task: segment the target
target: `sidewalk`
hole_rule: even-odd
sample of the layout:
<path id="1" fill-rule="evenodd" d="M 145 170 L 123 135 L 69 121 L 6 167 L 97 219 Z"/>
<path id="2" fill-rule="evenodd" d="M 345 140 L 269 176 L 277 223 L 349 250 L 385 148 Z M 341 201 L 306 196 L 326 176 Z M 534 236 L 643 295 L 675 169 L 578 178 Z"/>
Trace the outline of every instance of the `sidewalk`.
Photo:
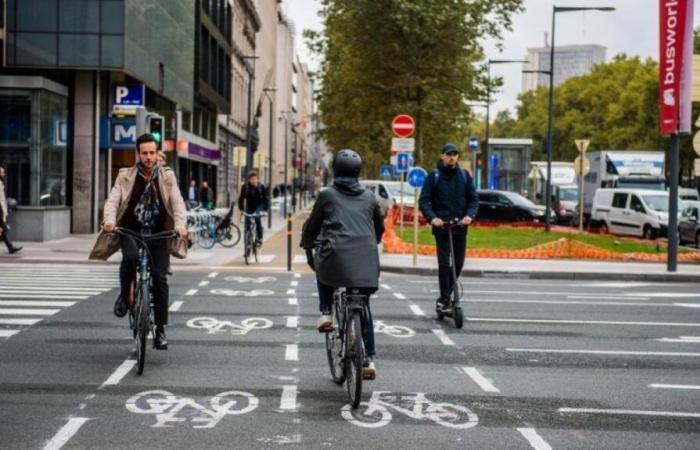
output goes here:
<path id="1" fill-rule="evenodd" d="M 74 234 L 66 238 L 44 242 L 15 242 L 15 244 L 23 246 L 23 250 L 15 255 L 0 252 L 0 264 L 71 264 L 112 265 L 119 264 L 121 260 L 121 252 L 116 252 L 107 262 L 88 260 L 89 254 L 99 234 Z M 242 237 L 240 242 L 234 248 L 225 248 L 217 244 L 212 249 L 203 249 L 196 247 L 189 249 L 187 258 L 183 260 L 171 257 L 171 263 L 175 269 L 179 267 L 186 268 L 221 266 L 228 264 L 242 256 L 243 252 Z M 286 227 L 286 221 L 278 211 L 272 211 L 272 229 L 267 229 L 267 218 L 263 218 L 264 234 L 264 241 L 266 242 Z M 243 224 L 240 222 L 239 226 L 243 233 Z M 304 211 L 297 211 L 296 218 Z"/>
<path id="2" fill-rule="evenodd" d="M 504 278 L 556 279 L 569 280 L 611 280 L 673 282 L 700 282 L 700 264 L 679 264 L 677 273 L 666 272 L 666 263 L 650 263 L 616 262 L 552 259 L 548 260 L 528 259 L 505 259 L 467 258 L 461 277 Z M 421 275 L 437 275 L 437 260 L 435 256 L 418 256 L 417 266 L 413 266 L 412 255 L 381 253 L 381 271 L 388 272 Z"/>

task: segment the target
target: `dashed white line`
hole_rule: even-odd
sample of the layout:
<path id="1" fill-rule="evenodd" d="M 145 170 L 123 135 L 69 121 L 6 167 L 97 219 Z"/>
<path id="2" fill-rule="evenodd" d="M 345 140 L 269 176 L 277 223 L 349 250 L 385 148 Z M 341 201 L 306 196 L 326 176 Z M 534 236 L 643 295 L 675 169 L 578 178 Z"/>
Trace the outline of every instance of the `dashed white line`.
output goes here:
<path id="1" fill-rule="evenodd" d="M 517 431 L 521 433 L 529 442 L 533 449 L 538 450 L 552 450 L 552 447 L 538 434 L 534 428 L 517 428 Z"/>
<path id="2" fill-rule="evenodd" d="M 198 285 L 199 287 L 203 287 L 209 285 L 210 282 L 207 280 L 203 280 L 205 281 L 201 281 Z"/>
<path id="3" fill-rule="evenodd" d="M 382 283 L 381 285 L 382 289 L 391 290 L 391 288 L 388 284 Z"/>
<path id="4" fill-rule="evenodd" d="M 558 412 L 563 413 L 599 414 L 626 415 L 636 415 L 649 416 L 668 417 L 695 418 L 700 418 L 700 413 L 680 412 L 660 411 L 638 410 L 605 409 L 583 408 L 559 408 Z"/>
<path id="5" fill-rule="evenodd" d="M 44 450 L 58 450 L 62 448 L 89 419 L 89 418 L 74 417 L 74 418 L 69 419 L 68 423 L 61 428 L 53 438 L 46 443 Z"/>
<path id="6" fill-rule="evenodd" d="M 409 306 L 414 315 L 419 316 L 425 316 L 425 312 L 417 305 L 412 305 L 414 304 L 410 305 Z"/>
<path id="7" fill-rule="evenodd" d="M 15 318 L 0 318 L 0 325 L 34 325 L 43 319 L 35 319 Z"/>
<path id="8" fill-rule="evenodd" d="M 287 317 L 286 326 L 288 328 L 297 328 L 299 325 L 299 316 L 289 316 Z"/>
<path id="9" fill-rule="evenodd" d="M 68 307 L 72 306 L 76 304 L 76 302 L 60 301 L 35 301 L 13 300 L 0 300 L 0 306 L 11 306 L 34 307 Z"/>
<path id="10" fill-rule="evenodd" d="M 665 326 L 688 327 L 700 327 L 700 323 L 650 322 L 636 322 L 614 321 L 601 321 L 579 320 L 567 320 L 545 319 L 525 319 L 503 318 L 469 317 L 465 319 L 470 322 L 492 322 L 515 323 L 571 324 L 574 325 L 619 325 L 642 326 Z"/>
<path id="11" fill-rule="evenodd" d="M 295 289 L 288 289 L 286 293 L 288 295 L 294 295 L 295 293 Z"/>
<path id="12" fill-rule="evenodd" d="M 297 287 L 299 283 L 297 282 L 299 281 L 291 281 L 290 284 L 290 286 L 295 287 Z"/>
<path id="13" fill-rule="evenodd" d="M 42 294 L 26 294 L 26 291 L 23 291 L 15 293 L 6 293 L 6 290 L 4 293 L 0 293 L 0 298 L 7 298 L 14 299 L 18 298 L 27 299 L 42 299 L 77 300 L 83 300 L 88 299 L 91 295 L 82 295 L 85 293 L 81 293 L 81 295 L 64 295 Z"/>
<path id="14" fill-rule="evenodd" d="M 298 301 L 297 298 L 288 298 L 288 304 L 293 306 L 298 305 Z"/>
<path id="15" fill-rule="evenodd" d="M 18 333 L 21 330 L 6 330 L 2 329 L 4 330 L 0 330 L 0 338 L 8 338 Z"/>
<path id="16" fill-rule="evenodd" d="M 438 329 L 432 329 L 432 331 L 436 336 L 442 343 L 443 344 L 449 346 L 453 346 L 456 344 L 447 335 L 444 330 Z"/>
<path id="17" fill-rule="evenodd" d="M 297 406 L 296 398 L 297 398 L 297 385 L 284 385 L 283 388 L 282 394 L 280 402 L 280 410 L 296 410 Z"/>
<path id="18" fill-rule="evenodd" d="M 498 393 L 501 391 L 493 385 L 491 381 L 486 378 L 474 367 L 462 367 L 462 372 L 471 378 L 482 390 L 486 392 Z"/>
<path id="19" fill-rule="evenodd" d="M 298 345 L 296 344 L 288 344 L 286 345 L 285 356 L 285 360 L 288 361 L 298 361 Z"/>
<path id="20" fill-rule="evenodd" d="M 394 292 L 393 295 L 398 299 L 406 299 L 406 296 L 400 293 Z"/>
<path id="21" fill-rule="evenodd" d="M 217 277 L 219 273 L 217 272 L 213 272 L 208 275 L 208 278 L 215 278 Z"/>
<path id="22" fill-rule="evenodd" d="M 59 309 L 24 309 L 4 308 L 0 308 L 0 315 L 53 315 L 59 312 Z"/>
<path id="23" fill-rule="evenodd" d="M 301 274 L 299 273 L 294 273 L 294 278 L 301 278 Z"/>
<path id="24" fill-rule="evenodd" d="M 132 370 L 136 363 L 136 360 L 132 359 L 127 359 L 118 367 L 100 387 L 99 389 L 106 387 L 104 386 L 116 385 L 120 382 L 127 373 Z"/>
<path id="25" fill-rule="evenodd" d="M 687 385 L 667 384 L 663 384 L 655 383 L 648 386 L 651 388 L 670 389 L 693 390 L 700 390 L 700 385 Z"/>
<path id="26" fill-rule="evenodd" d="M 198 289 L 190 289 L 183 295 L 187 296 L 191 296 L 195 295 L 198 291 Z"/>
<path id="27" fill-rule="evenodd" d="M 180 307 L 184 304 L 183 303 L 182 301 L 176 301 L 172 303 L 169 309 L 170 313 L 171 312 L 179 311 Z"/>
<path id="28" fill-rule="evenodd" d="M 700 353 L 680 352 L 655 352 L 635 351 L 613 350 L 589 350 L 567 349 L 548 349 L 526 348 L 506 348 L 506 351 L 513 352 L 547 353 L 572 354 L 584 354 L 607 355 L 626 355 L 649 356 L 671 356 L 694 357 L 700 357 Z"/>
<path id="29" fill-rule="evenodd" d="M 661 342 L 680 343 L 700 343 L 700 336 L 680 336 L 677 338 L 661 338 L 655 340 Z"/>

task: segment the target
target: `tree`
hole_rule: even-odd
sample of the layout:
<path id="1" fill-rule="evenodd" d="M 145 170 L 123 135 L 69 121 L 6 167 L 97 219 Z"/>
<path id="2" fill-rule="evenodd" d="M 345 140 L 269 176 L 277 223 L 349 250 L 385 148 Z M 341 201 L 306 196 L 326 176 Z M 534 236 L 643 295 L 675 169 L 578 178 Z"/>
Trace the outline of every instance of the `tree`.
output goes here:
<path id="1" fill-rule="evenodd" d="M 399 113 L 410 113 L 417 121 L 416 140 L 418 161 L 422 163 L 436 155 L 444 142 L 458 136 L 471 117 L 471 112 L 462 100 L 485 98 L 485 66 L 479 64 L 484 58 L 481 42 L 487 36 L 500 37 L 502 30 L 510 28 L 512 15 L 521 9 L 522 0 L 450 0 L 323 0 L 322 16 L 326 27 L 323 33 L 305 32 L 310 48 L 321 56 L 319 107 L 325 128 L 323 136 L 332 148 L 350 147 L 359 150 L 371 171 L 388 159 L 391 135 L 390 122 Z"/>

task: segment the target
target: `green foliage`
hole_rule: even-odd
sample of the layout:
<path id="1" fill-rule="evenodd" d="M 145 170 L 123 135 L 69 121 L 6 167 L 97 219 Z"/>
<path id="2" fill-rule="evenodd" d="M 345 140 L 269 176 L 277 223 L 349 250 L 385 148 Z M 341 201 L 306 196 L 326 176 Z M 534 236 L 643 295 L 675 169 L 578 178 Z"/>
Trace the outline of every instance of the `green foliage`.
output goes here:
<path id="1" fill-rule="evenodd" d="M 479 99 L 485 97 L 485 67 L 478 63 L 484 59 L 481 43 L 486 36 L 500 37 L 502 30 L 510 28 L 512 15 L 521 9 L 522 0 L 502 0 L 495 2 L 488 0 L 323 0 L 322 16 L 325 24 L 324 33 L 305 32 L 309 47 L 321 56 L 319 105 L 325 129 L 323 135 L 331 148 L 351 147 L 359 151 L 367 163 L 367 171 L 371 175 L 381 163 L 388 159 L 391 138 L 390 121 L 399 113 L 410 113 L 416 120 L 417 155 L 423 164 L 431 164 L 443 143 L 464 134 L 463 130 L 471 117 L 471 110 L 464 104 L 463 99 Z"/>

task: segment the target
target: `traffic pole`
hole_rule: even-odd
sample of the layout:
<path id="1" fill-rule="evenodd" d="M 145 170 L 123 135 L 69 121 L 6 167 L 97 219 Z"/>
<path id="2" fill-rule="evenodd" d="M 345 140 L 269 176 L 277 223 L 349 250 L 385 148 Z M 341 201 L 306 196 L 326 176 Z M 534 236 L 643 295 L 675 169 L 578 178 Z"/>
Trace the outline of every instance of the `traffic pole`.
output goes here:
<path id="1" fill-rule="evenodd" d="M 679 169 L 679 138 L 678 133 L 671 134 L 670 147 L 670 167 L 669 208 L 667 236 L 668 240 L 667 259 L 667 272 L 677 272 L 678 242 L 678 198 L 679 182 L 678 177 Z"/>
<path id="2" fill-rule="evenodd" d="M 292 271 L 292 213 L 288 213 L 287 218 L 287 271 L 290 272 Z"/>
<path id="3" fill-rule="evenodd" d="M 403 236 L 403 231 L 404 231 L 403 227 L 404 217 L 403 196 L 404 177 L 404 173 L 399 174 L 401 178 L 400 185 L 400 236 L 404 237 Z"/>
<path id="4" fill-rule="evenodd" d="M 414 195 L 413 218 L 413 267 L 417 266 L 417 257 L 418 235 L 418 189 L 414 189 Z"/>

